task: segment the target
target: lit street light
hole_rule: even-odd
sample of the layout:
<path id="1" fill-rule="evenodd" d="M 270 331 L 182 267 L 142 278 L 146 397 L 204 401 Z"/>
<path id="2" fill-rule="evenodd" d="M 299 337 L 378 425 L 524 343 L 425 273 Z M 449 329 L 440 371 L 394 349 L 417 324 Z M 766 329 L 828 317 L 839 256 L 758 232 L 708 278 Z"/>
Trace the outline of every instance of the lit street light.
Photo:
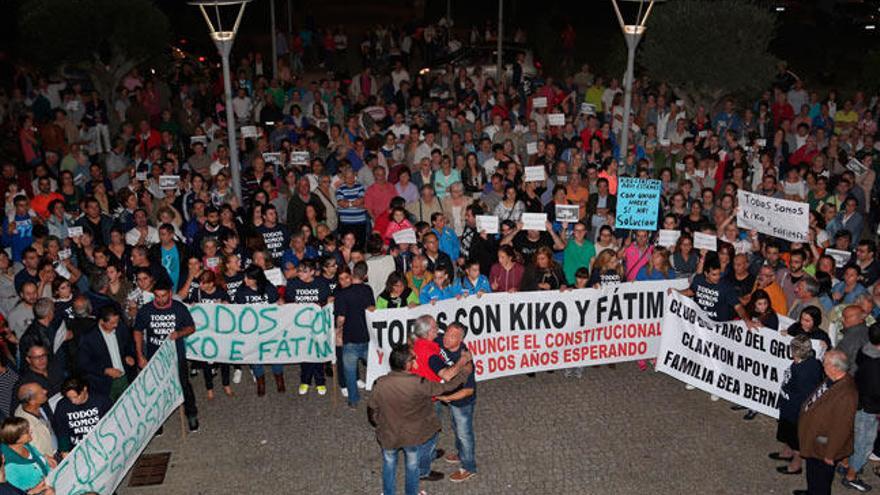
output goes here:
<path id="1" fill-rule="evenodd" d="M 240 166 L 236 133 L 235 117 L 232 103 L 233 99 L 231 83 L 230 64 L 229 60 L 233 44 L 243 16 L 244 8 L 251 0 L 193 0 L 188 3 L 199 7 L 208 26 L 211 37 L 217 47 L 222 60 L 228 140 L 232 186 L 236 196 L 243 202 L 241 194 Z M 238 7 L 238 12 L 234 24 L 230 30 L 223 30 L 220 14 L 220 7 Z M 216 26 L 207 12 L 205 7 L 213 7 L 215 16 Z"/>
<path id="2" fill-rule="evenodd" d="M 634 74 L 634 65 L 636 50 L 645 30 L 645 24 L 656 0 L 623 0 L 627 1 L 637 1 L 640 5 L 635 24 L 626 24 L 620 11 L 617 0 L 612 0 L 613 5 L 622 31 L 626 41 L 628 50 L 627 68 L 624 79 L 624 99 L 623 120 L 621 128 L 620 144 L 617 159 L 621 161 L 621 166 L 625 165 L 628 149 L 631 122 L 630 118 L 632 102 L 632 94 Z M 648 6 L 643 13 L 642 9 L 646 2 Z"/>

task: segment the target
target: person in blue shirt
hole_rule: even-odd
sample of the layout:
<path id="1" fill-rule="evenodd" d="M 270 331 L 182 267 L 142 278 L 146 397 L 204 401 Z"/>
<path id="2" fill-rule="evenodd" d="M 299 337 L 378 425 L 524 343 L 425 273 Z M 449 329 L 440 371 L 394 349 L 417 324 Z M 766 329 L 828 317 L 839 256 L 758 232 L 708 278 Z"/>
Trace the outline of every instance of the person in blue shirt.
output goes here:
<path id="1" fill-rule="evenodd" d="M 33 224 L 29 209 L 29 202 L 26 196 L 20 195 L 14 198 L 14 215 L 3 217 L 2 230 L 2 247 L 11 247 L 12 261 L 17 262 L 21 261 L 24 250 L 33 243 Z"/>
<path id="2" fill-rule="evenodd" d="M 465 265 L 465 275 L 457 280 L 454 288 L 458 294 L 464 297 L 475 295 L 479 295 L 492 292 L 488 278 L 480 273 L 480 268 L 479 261 L 475 260 L 468 260 Z"/>
<path id="3" fill-rule="evenodd" d="M 660 246 L 656 246 L 648 263 L 640 268 L 635 278 L 636 281 L 669 280 L 675 278 L 675 274 L 670 262 L 670 254 L 667 248 Z"/>
<path id="4" fill-rule="evenodd" d="M 316 260 L 319 254 L 313 246 L 306 244 L 305 239 L 302 233 L 295 233 L 291 236 L 290 243 L 290 247 L 284 251 L 281 261 L 281 265 L 286 275 L 290 272 L 290 277 L 285 278 L 292 278 L 295 274 L 291 271 L 299 266 L 303 261 L 310 260 Z"/>
<path id="5" fill-rule="evenodd" d="M 444 265 L 438 265 L 433 272 L 433 280 L 426 285 L 420 292 L 419 296 L 420 304 L 433 304 L 439 301 L 455 298 L 461 295 L 451 283 L 449 269 Z"/>
<path id="6" fill-rule="evenodd" d="M 460 241 L 453 229 L 447 225 L 445 215 L 441 212 L 434 212 L 431 216 L 432 230 L 438 237 L 440 251 L 447 254 L 454 263 L 460 256 Z"/>
<path id="7" fill-rule="evenodd" d="M 724 110 L 715 115 L 712 121 L 712 127 L 717 134 L 721 135 L 728 130 L 731 130 L 738 135 L 742 127 L 742 122 L 740 118 L 734 111 L 734 103 L 732 99 L 726 99 L 724 105 Z"/>

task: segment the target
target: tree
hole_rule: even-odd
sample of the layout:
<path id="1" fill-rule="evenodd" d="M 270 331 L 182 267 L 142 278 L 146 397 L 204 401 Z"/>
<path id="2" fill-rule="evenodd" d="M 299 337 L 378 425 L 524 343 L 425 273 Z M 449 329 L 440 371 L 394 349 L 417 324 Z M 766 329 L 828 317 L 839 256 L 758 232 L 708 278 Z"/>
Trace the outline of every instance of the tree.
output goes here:
<path id="1" fill-rule="evenodd" d="M 161 53 L 167 46 L 170 36 L 168 18 L 149 0 L 29 0 L 19 9 L 19 27 L 28 60 L 49 71 L 57 71 L 65 75 L 70 69 L 80 69 L 90 77 L 95 88 L 110 109 L 122 79 L 134 68 Z M 115 120 L 115 112 L 110 111 L 110 118 Z"/>
<path id="2" fill-rule="evenodd" d="M 765 89 L 771 82 L 777 60 L 768 50 L 775 31 L 775 18 L 770 10 L 748 0 L 676 0 L 656 5 L 653 14 L 647 23 L 647 30 L 641 47 L 640 64 L 652 78 L 667 82 L 675 92 L 689 106 L 702 105 L 711 110 L 724 96 L 735 93 Z"/>

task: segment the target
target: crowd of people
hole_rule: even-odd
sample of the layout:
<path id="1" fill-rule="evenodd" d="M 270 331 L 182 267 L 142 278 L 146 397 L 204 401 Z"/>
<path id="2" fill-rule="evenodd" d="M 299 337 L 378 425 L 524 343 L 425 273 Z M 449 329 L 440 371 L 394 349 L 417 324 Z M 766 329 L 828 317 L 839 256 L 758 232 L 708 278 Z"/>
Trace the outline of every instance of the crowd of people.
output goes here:
<path id="1" fill-rule="evenodd" d="M 461 66 L 419 75 L 407 58 L 407 40 L 453 49 L 433 28 L 416 31 L 377 30 L 361 44 L 363 68 L 350 79 L 300 80 L 302 63 L 331 65 L 349 43 L 340 29 L 283 40 L 279 75 L 257 54 L 243 57 L 235 70 L 233 109 L 237 126 L 254 126 L 257 137 L 237 138 L 242 193 L 234 193 L 220 73 L 208 67 L 182 64 L 169 73 L 144 75 L 135 69 L 122 81 L 116 101 L 103 101 L 84 84 L 21 68 L 2 103 L 5 129 L 17 140 L 17 154 L 0 162 L 0 190 L 5 196 L 0 255 L 0 404 L 2 449 L 7 492 L 52 493 L 44 477 L 106 412 L 167 338 L 180 350 L 194 326 L 185 302 L 334 304 L 339 385 L 350 406 L 357 407 L 363 386 L 359 373 L 369 342 L 365 311 L 415 306 L 490 293 L 601 287 L 631 281 L 689 278 L 688 294 L 717 321 L 736 320 L 792 335 L 793 364 L 784 384 L 778 433 L 780 474 L 802 474 L 805 459 L 809 493 L 829 493 L 836 468 L 848 489 L 871 490 L 859 474 L 869 458 L 878 460 L 880 325 L 880 268 L 873 239 L 880 214 L 880 187 L 876 181 L 878 96 L 814 91 L 781 66 L 773 86 L 751 100 L 726 99 L 718 108 L 687 107 L 663 81 L 635 80 L 631 121 L 625 123 L 618 75 L 594 75 L 588 66 L 558 79 L 543 73 L 526 82 L 522 53 L 500 79 Z M 418 493 L 420 479 L 443 479 L 430 465 L 437 456 L 459 467 L 449 478 L 458 483 L 476 474 L 473 420 L 476 386 L 463 328 L 450 324 L 442 336 L 430 317 L 419 319 L 411 347 L 398 349 L 389 357 L 393 373 L 379 380 L 368 404 L 383 453 L 385 494 L 394 493 L 398 451 L 405 452 L 407 495 Z M 796 244 L 737 226 L 737 190 L 809 203 L 810 241 Z M 657 179 L 663 184 L 658 228 L 681 232 L 675 242 L 664 246 L 655 232 L 615 228 L 618 179 L 627 176 Z M 223 364 L 191 365 L 179 360 L 189 431 L 199 431 L 198 414 L 191 379 L 202 373 L 208 400 L 215 400 L 214 379 L 219 373 L 224 395 L 232 398 L 247 369 Z M 296 393 L 326 395 L 327 368 L 305 362 Z M 451 413 L 457 452 L 437 455 L 438 413 Z M 249 366 L 258 398 L 266 394 L 265 367 Z M 717 251 L 694 248 L 697 233 L 717 236 Z M 271 365 L 276 391 L 285 393 L 284 366 Z M 523 213 L 547 214 L 542 229 L 522 223 Z M 577 220 L 557 219 L 557 206 L 577 206 Z M 543 167 L 543 178 L 526 180 L 525 167 Z M 817 360 L 810 341 L 820 341 L 824 365 Z M 630 134 L 628 150 L 618 148 L 622 131 Z M 550 125 L 553 112 L 565 115 L 564 125 Z"/>

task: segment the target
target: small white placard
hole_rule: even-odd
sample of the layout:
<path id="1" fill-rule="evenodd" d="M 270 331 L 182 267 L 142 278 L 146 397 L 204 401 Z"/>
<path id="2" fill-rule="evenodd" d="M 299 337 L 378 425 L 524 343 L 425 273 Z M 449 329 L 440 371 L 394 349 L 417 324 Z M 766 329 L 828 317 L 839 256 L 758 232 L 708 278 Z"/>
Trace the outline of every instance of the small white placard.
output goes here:
<path id="1" fill-rule="evenodd" d="M 71 237 L 78 237 L 83 235 L 83 227 L 79 226 L 70 226 L 72 227 L 68 227 L 68 235 Z"/>
<path id="2" fill-rule="evenodd" d="M 242 137 L 247 138 L 258 138 L 259 134 L 258 130 L 256 126 L 242 126 L 241 129 Z"/>
<path id="3" fill-rule="evenodd" d="M 526 145 L 526 150 L 528 155 L 533 155 L 537 154 L 538 150 L 538 143 L 533 141 L 534 142 L 527 142 Z"/>
<path id="4" fill-rule="evenodd" d="M 707 137 L 708 135 L 708 131 L 704 130 L 698 132 L 698 137 L 703 138 Z"/>
<path id="5" fill-rule="evenodd" d="M 548 124 L 551 126 L 565 126 L 565 115 L 562 113 L 554 113 L 552 114 L 548 114 Z"/>
<path id="6" fill-rule="evenodd" d="M 706 173 L 704 170 L 700 169 L 696 169 L 694 172 L 694 176 L 697 177 L 701 178 L 705 178 L 706 174 Z"/>
<path id="7" fill-rule="evenodd" d="M 201 135 L 199 136 L 191 136 L 190 139 L 190 144 L 192 145 L 196 143 L 200 143 L 204 145 L 208 144 L 207 143 L 207 136 Z"/>
<path id="8" fill-rule="evenodd" d="M 403 229 L 396 232 L 391 236 L 396 244 L 417 244 L 417 239 L 415 230 L 411 228 L 406 228 L 408 229 Z"/>
<path id="9" fill-rule="evenodd" d="M 849 262 L 852 252 L 828 248 L 823 252 L 830 256 L 834 259 L 836 268 L 841 268 Z"/>
<path id="10" fill-rule="evenodd" d="M 55 263 L 54 268 L 55 272 L 61 277 L 65 279 L 70 279 L 72 273 L 67 269 L 65 265 L 61 263 Z"/>
<path id="11" fill-rule="evenodd" d="M 694 232 L 694 248 L 699 250 L 704 249 L 708 251 L 717 251 L 717 237 L 713 235 L 705 234 L 701 232 Z"/>
<path id="12" fill-rule="evenodd" d="M 265 276 L 269 282 L 278 287 L 286 285 L 286 281 L 280 268 L 275 268 L 268 270 L 264 271 Z"/>
<path id="13" fill-rule="evenodd" d="M 545 97 L 535 97 L 533 100 L 533 108 L 546 108 L 547 106 L 547 98 Z"/>
<path id="14" fill-rule="evenodd" d="M 523 229 L 525 230 L 546 231 L 547 215 L 546 213 L 523 213 L 521 217 L 521 221 L 523 224 Z"/>
<path id="15" fill-rule="evenodd" d="M 305 151 L 294 151 L 290 153 L 290 160 L 292 165 L 301 166 L 306 166 L 309 164 L 310 158 L 309 152 Z"/>
<path id="16" fill-rule="evenodd" d="M 684 100 L 679 99 L 675 101 L 675 105 L 678 107 L 683 107 L 684 105 Z"/>
<path id="17" fill-rule="evenodd" d="M 64 249 L 59 251 L 58 254 L 59 260 L 63 261 L 64 260 L 71 258 L 72 254 L 72 250 L 68 248 L 69 249 Z"/>
<path id="18" fill-rule="evenodd" d="M 686 170 L 686 164 L 683 162 L 677 162 L 675 165 L 675 169 L 678 171 L 682 171 Z"/>
<path id="19" fill-rule="evenodd" d="M 540 182 L 545 180 L 545 170 L 543 166 L 525 166 L 524 181 L 527 182 Z"/>
<path id="20" fill-rule="evenodd" d="M 176 175 L 161 175 L 159 178 L 159 185 L 160 189 L 165 190 L 170 190 L 177 189 L 180 182 L 180 176 Z"/>
<path id="21" fill-rule="evenodd" d="M 147 172 L 137 172 L 135 176 L 135 179 L 138 181 L 146 181 L 147 179 Z"/>
<path id="22" fill-rule="evenodd" d="M 657 245 L 665 247 L 671 247 L 675 245 L 679 238 L 681 234 L 680 230 L 659 229 L 658 234 Z"/>
<path id="23" fill-rule="evenodd" d="M 580 107 L 580 111 L 582 114 L 591 115 L 596 115 L 596 109 L 594 105 L 589 103 L 582 103 Z"/>
<path id="24" fill-rule="evenodd" d="M 859 176 L 863 174 L 867 171 L 867 167 L 864 166 L 861 161 L 855 158 L 851 158 L 847 163 L 846 168 L 854 173 Z"/>
<path id="25" fill-rule="evenodd" d="M 219 266 L 221 261 L 219 257 L 210 257 L 205 259 L 206 268 L 211 269 L 215 268 Z"/>
<path id="26" fill-rule="evenodd" d="M 766 139 L 757 139 L 755 142 L 757 146 L 761 147 L 761 148 L 765 147 L 767 143 Z"/>
<path id="27" fill-rule="evenodd" d="M 282 165 L 282 154 L 279 152 L 267 152 L 262 154 L 262 158 L 266 164 L 272 164 L 278 166 Z"/>
<path id="28" fill-rule="evenodd" d="M 555 205 L 555 216 L 557 222 L 567 222 L 572 223 L 577 222 L 580 214 L 580 209 L 578 205 Z"/>
<path id="29" fill-rule="evenodd" d="M 659 145 L 662 146 L 667 147 L 671 145 L 671 143 L 670 139 L 664 139 L 666 138 L 662 139 L 659 139 Z"/>
<path id="30" fill-rule="evenodd" d="M 499 225 L 499 217 L 492 215 L 478 215 L 475 217 L 476 221 L 476 227 L 478 232 L 485 232 L 488 234 L 498 234 L 500 226 Z"/>

